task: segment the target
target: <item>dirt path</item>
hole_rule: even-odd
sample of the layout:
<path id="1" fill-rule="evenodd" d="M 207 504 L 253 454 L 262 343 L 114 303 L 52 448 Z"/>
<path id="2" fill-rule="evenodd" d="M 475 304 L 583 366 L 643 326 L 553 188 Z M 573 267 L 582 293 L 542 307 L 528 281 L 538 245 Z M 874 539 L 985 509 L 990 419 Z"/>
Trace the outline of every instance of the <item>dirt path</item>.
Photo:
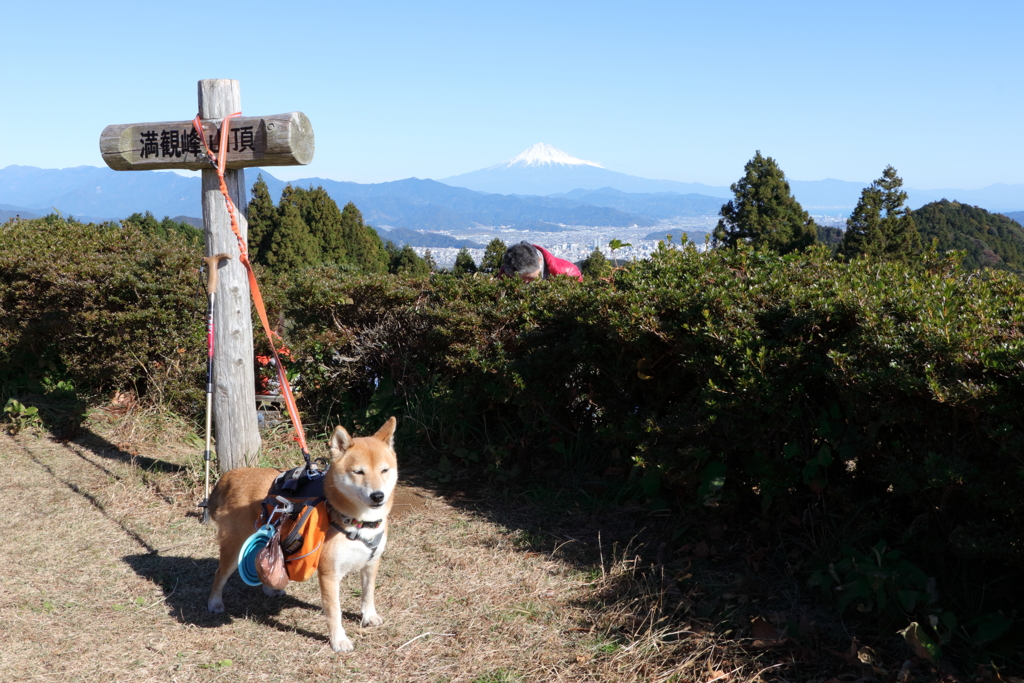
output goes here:
<path id="1" fill-rule="evenodd" d="M 0 557 L 5 558 L 0 588 L 0 679 L 74 681 L 425 681 L 626 680 L 634 678 L 614 656 L 617 649 L 593 635 L 588 603 L 594 596 L 595 582 L 556 557 L 523 551 L 517 534 L 420 489 L 404 489 L 379 577 L 378 608 L 386 623 L 372 630 L 358 627 L 358 578 L 349 576 L 342 589 L 345 626 L 357 649 L 341 656 L 329 649 L 316 581 L 290 585 L 287 597 L 270 599 L 233 576 L 225 592 L 226 614 L 210 616 L 204 606 L 216 564 L 212 527 L 199 524 L 194 505 L 197 498 L 194 448 L 176 445 L 127 453 L 90 431 L 85 437 L 65 444 L 40 435 L 0 436 L 5 531 L 0 537 Z"/>

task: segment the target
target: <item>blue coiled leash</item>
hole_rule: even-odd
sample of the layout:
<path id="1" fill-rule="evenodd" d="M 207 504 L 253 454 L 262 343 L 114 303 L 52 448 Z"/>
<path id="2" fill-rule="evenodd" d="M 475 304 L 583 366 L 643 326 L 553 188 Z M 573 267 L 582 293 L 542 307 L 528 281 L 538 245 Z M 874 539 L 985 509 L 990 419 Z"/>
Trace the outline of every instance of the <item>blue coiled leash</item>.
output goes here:
<path id="1" fill-rule="evenodd" d="M 246 540 L 241 549 L 239 555 L 238 569 L 240 577 L 248 586 L 260 586 L 261 582 L 257 574 L 255 561 L 257 553 L 267 545 L 277 531 L 271 524 L 265 524 Z"/>
<path id="2" fill-rule="evenodd" d="M 277 497 L 281 504 L 270 514 L 270 519 L 245 541 L 239 552 L 238 571 L 241 578 L 248 586 L 260 586 L 261 582 L 256 570 L 256 557 L 259 551 L 266 546 L 277 531 L 277 526 L 271 523 L 275 515 L 281 515 L 276 524 L 280 524 L 281 517 L 292 512 L 293 508 L 289 501 L 281 497 Z"/>

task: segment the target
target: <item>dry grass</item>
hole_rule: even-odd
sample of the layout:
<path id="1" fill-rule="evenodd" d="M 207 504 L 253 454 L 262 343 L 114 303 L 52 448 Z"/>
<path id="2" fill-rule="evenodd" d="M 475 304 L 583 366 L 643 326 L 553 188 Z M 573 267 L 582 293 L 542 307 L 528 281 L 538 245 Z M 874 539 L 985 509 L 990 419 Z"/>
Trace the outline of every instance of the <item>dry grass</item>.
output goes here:
<path id="1" fill-rule="evenodd" d="M 0 462 L 4 469 L 6 530 L 0 537 L 0 556 L 7 559 L 0 589 L 0 669 L 4 680 L 131 681 L 460 681 L 478 683 L 512 681 L 687 681 L 828 680 L 835 672 L 872 673 L 823 652 L 810 632 L 825 633 L 822 619 L 785 592 L 767 599 L 747 563 L 717 562 L 699 545 L 676 557 L 641 560 L 632 542 L 596 542 L 608 523 L 591 514 L 568 511 L 553 518 L 550 508 L 533 510 L 523 496 L 498 504 L 405 484 L 379 577 L 378 608 L 386 624 L 369 630 L 358 627 L 358 579 L 350 576 L 343 589 L 346 628 L 357 649 L 337 655 L 329 648 L 316 581 L 290 585 L 286 598 L 269 598 L 232 577 L 225 592 L 226 614 L 210 615 L 204 607 L 217 560 L 212 527 L 200 525 L 195 503 L 202 497 L 201 444 L 172 420 L 155 427 L 124 406 L 94 414 L 77 440 L 62 443 L 40 435 L 0 436 Z M 796 618 L 807 632 L 798 644 L 793 638 L 765 643 L 765 634 Z M 765 614 L 761 625 L 751 626 L 751 614 Z M 788 617 L 777 605 L 789 601 Z"/>

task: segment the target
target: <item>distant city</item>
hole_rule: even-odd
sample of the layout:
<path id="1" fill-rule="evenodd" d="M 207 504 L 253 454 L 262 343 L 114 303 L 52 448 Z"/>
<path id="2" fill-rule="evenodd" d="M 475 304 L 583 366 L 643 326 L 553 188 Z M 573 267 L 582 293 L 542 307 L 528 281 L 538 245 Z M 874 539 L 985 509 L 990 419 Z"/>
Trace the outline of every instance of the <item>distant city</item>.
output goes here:
<path id="1" fill-rule="evenodd" d="M 439 233 L 485 245 L 496 237 L 509 246 L 523 240 L 545 247 L 557 257 L 577 262 L 587 258 L 596 247 L 608 258 L 628 260 L 649 258 L 669 233 L 685 232 L 699 251 L 704 249 L 720 217 L 716 215 L 674 219 L 663 222 L 657 227 L 612 227 L 562 226 L 563 230 L 552 232 L 521 230 L 505 226 L 484 227 L 454 231 L 438 231 Z M 451 268 L 460 249 L 448 247 L 412 247 L 422 257 L 428 250 L 439 267 Z M 837 216 L 817 215 L 812 217 L 818 225 L 845 228 L 845 219 Z M 467 248 L 475 262 L 479 264 L 485 252 L 483 248 Z M 631 245 L 612 251 L 608 243 L 614 239 Z M 669 243 L 679 247 L 681 241 L 675 236 Z M 664 232 L 661 238 L 649 237 Z"/>

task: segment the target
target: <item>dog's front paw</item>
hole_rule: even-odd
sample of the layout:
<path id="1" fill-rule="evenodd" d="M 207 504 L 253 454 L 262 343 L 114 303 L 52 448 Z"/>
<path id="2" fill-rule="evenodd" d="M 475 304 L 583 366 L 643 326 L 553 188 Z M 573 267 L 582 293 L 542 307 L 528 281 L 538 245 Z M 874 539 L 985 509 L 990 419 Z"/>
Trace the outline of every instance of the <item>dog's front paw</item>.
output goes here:
<path id="1" fill-rule="evenodd" d="M 345 636 L 342 636 L 337 639 L 331 638 L 331 647 L 336 652 L 351 652 L 354 648 L 353 644 L 349 638 Z"/>
<path id="2" fill-rule="evenodd" d="M 362 615 L 361 626 L 365 627 L 370 626 L 378 626 L 384 623 L 384 620 L 374 611 L 365 613 Z"/>
<path id="3" fill-rule="evenodd" d="M 210 598 L 208 602 L 208 611 L 213 614 L 220 614 L 224 612 L 224 604 L 222 598 Z"/>
<path id="4" fill-rule="evenodd" d="M 262 584 L 261 584 L 264 594 L 269 597 L 280 597 L 286 595 L 286 591 L 282 589 L 274 589 Z"/>

